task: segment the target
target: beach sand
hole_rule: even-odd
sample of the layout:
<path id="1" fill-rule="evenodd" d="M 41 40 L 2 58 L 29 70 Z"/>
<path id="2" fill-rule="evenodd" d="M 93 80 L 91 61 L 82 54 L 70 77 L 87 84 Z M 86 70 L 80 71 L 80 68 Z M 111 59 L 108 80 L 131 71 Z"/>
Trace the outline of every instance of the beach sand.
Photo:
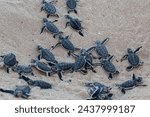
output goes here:
<path id="1" fill-rule="evenodd" d="M 111 55 L 114 55 L 114 59 L 112 61 L 120 72 L 119 75 L 114 76 L 112 80 L 108 80 L 108 75 L 104 72 L 102 68 L 98 66 L 94 69 L 98 72 L 96 73 L 89 71 L 87 75 L 83 75 L 79 72 L 69 73 L 65 73 L 62 78 L 66 81 L 71 79 L 72 82 L 61 82 L 56 74 L 50 77 L 46 77 L 46 76 L 35 69 L 33 69 L 36 77 L 30 77 L 33 79 L 40 79 L 48 82 L 52 84 L 53 89 L 43 90 L 36 87 L 32 87 L 30 99 L 46 99 L 50 100 L 52 99 L 73 100 L 71 99 L 79 100 L 83 100 L 90 97 L 87 92 L 87 88 L 82 85 L 86 82 L 100 82 L 113 88 L 111 92 L 114 94 L 112 98 L 115 100 L 130 100 L 134 99 L 139 100 L 146 100 L 150 99 L 150 43 L 149 39 L 150 33 L 150 0 L 83 0 L 79 0 L 77 8 L 78 14 L 70 13 L 71 16 L 78 17 L 82 22 L 84 29 L 84 37 L 82 37 L 76 32 L 69 27 L 65 29 L 65 22 L 66 22 L 64 17 L 67 13 L 67 9 L 65 4 L 65 0 L 59 0 L 55 5 L 58 9 L 59 15 L 58 22 L 54 23 L 59 27 L 59 29 L 63 31 L 65 35 L 71 35 L 71 40 L 75 46 L 82 48 L 88 48 L 92 46 L 96 40 L 102 40 L 107 37 L 111 39 L 105 44 L 108 50 Z M 41 4 L 41 0 L 0 0 L 0 48 L 0 54 L 9 53 L 11 52 L 15 54 L 19 63 L 26 65 L 30 64 L 31 59 L 37 57 L 38 53 L 36 46 L 39 44 L 45 48 L 49 48 L 53 45 L 57 43 L 57 39 L 54 39 L 50 33 L 46 32 L 40 33 L 42 25 L 42 19 L 47 16 L 44 12 L 40 12 Z M 144 63 L 144 65 L 129 72 L 126 71 L 126 67 L 129 65 L 127 61 L 120 62 L 120 60 L 126 52 L 127 48 L 137 49 L 140 46 L 144 47 L 138 52 L 140 58 Z M 132 90 L 128 91 L 125 95 L 120 92 L 115 85 L 117 83 L 121 83 L 127 80 L 131 79 L 133 72 L 138 76 L 144 77 L 143 78 L 144 83 L 148 85 L 147 87 L 137 87 Z M 18 74 L 11 71 L 10 75 L 3 70 L 4 69 L 0 69 L 0 87 L 8 89 L 13 89 L 17 85 L 22 85 L 27 84 L 22 80 L 18 79 Z M 58 47 L 52 51 L 56 57 L 58 61 L 74 61 L 73 57 L 68 57 L 66 51 L 62 47 Z M 8 94 L 0 92 L 0 99 L 21 99 Z M 50 17 L 49 20 L 53 20 L 58 19 L 54 17 Z"/>

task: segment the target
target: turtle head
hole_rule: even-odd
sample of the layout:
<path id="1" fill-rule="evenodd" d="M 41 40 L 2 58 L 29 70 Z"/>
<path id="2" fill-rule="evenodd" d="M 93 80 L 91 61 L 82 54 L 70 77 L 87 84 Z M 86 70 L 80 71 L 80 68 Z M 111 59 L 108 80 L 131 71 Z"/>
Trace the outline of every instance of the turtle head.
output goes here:
<path id="1" fill-rule="evenodd" d="M 43 0 L 42 3 L 44 4 L 48 2 L 49 1 Z"/>
<path id="2" fill-rule="evenodd" d="M 41 45 L 37 45 L 37 49 L 40 50 L 42 49 L 42 46 Z"/>
<path id="3" fill-rule="evenodd" d="M 32 80 L 28 80 L 27 82 L 29 85 L 33 85 L 33 81 Z"/>
<path id="4" fill-rule="evenodd" d="M 49 22 L 48 21 L 48 19 L 47 18 L 43 18 L 43 23 Z"/>
<path id="5" fill-rule="evenodd" d="M 34 59 L 31 60 L 31 64 L 37 63 L 36 62 L 39 60 Z M 31 66 L 32 66 L 33 65 L 31 65 Z"/>
<path id="6" fill-rule="evenodd" d="M 85 49 L 81 49 L 80 52 L 81 55 L 85 55 L 87 51 Z"/>
<path id="7" fill-rule="evenodd" d="M 133 52 L 131 48 L 128 48 L 127 51 L 128 53 L 132 53 Z"/>
<path id="8" fill-rule="evenodd" d="M 20 91 L 15 91 L 14 96 L 17 97 L 21 97 L 23 94 L 23 92 L 19 90 Z"/>
<path id="9" fill-rule="evenodd" d="M 101 43 L 101 41 L 100 40 L 96 40 L 95 43 L 96 45 L 100 45 Z"/>
<path id="10" fill-rule="evenodd" d="M 142 77 L 137 77 L 133 74 L 132 78 L 133 80 L 136 84 L 140 84 L 144 82 L 142 82 Z"/>
<path id="11" fill-rule="evenodd" d="M 65 38 L 61 35 L 59 35 L 59 39 L 62 40 Z"/>
<path id="12" fill-rule="evenodd" d="M 67 19 L 68 19 L 72 18 L 68 15 L 63 16 Z"/>

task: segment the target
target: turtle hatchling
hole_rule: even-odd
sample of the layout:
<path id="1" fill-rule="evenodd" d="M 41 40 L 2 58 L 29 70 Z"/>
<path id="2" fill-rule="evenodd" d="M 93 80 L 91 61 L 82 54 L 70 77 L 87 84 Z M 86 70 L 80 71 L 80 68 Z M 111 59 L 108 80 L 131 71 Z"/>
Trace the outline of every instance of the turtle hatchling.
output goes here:
<path id="1" fill-rule="evenodd" d="M 57 13 L 55 12 L 57 12 L 56 8 L 53 4 L 53 1 L 49 2 L 45 0 L 43 0 L 42 4 L 43 2 L 43 4 L 41 8 L 41 12 L 42 11 L 44 10 L 47 14 L 47 18 L 50 16 L 54 16 L 59 17 Z"/>
<path id="2" fill-rule="evenodd" d="M 127 71 L 131 71 L 132 69 L 137 67 L 143 65 L 144 62 L 141 62 L 138 55 L 136 54 L 142 47 L 143 46 L 140 47 L 133 51 L 132 49 L 128 48 L 127 50 L 128 54 L 124 55 L 121 60 L 122 61 L 128 59 L 128 61 L 130 65 L 130 67 L 129 65 L 126 69 Z"/>
<path id="3" fill-rule="evenodd" d="M 65 18 L 69 21 L 66 22 L 66 27 L 65 27 L 66 29 L 68 25 L 69 26 L 70 25 L 74 30 L 78 31 L 78 33 L 82 36 L 84 36 L 82 32 L 84 28 L 82 27 L 81 22 L 83 22 L 79 20 L 79 19 L 71 17 L 72 16 L 66 15 L 65 14 Z"/>
<path id="4" fill-rule="evenodd" d="M 68 9 L 68 13 L 72 12 L 73 10 L 74 12 L 75 13 L 77 14 L 76 5 L 77 7 L 77 0 L 67 0 L 66 4 Z"/>
<path id="5" fill-rule="evenodd" d="M 18 65 L 12 69 L 13 71 L 18 73 L 19 74 L 23 74 L 28 75 L 26 74 L 34 75 L 33 72 L 31 65 L 26 66 L 24 65 Z"/>
<path id="6" fill-rule="evenodd" d="M 49 51 L 51 50 L 46 49 L 39 45 L 37 47 L 40 53 L 38 56 L 38 60 L 43 59 L 45 59 L 48 63 L 49 65 L 53 64 L 52 65 L 58 62 L 56 61 L 55 57 L 52 52 Z"/>
<path id="7" fill-rule="evenodd" d="M 99 55 L 99 59 L 104 58 L 106 58 L 110 56 L 110 54 L 109 54 L 107 49 L 105 45 L 105 43 L 108 39 L 109 41 L 109 38 L 104 39 L 102 42 L 99 40 L 98 39 L 95 43 L 95 46 L 92 47 L 87 50 L 90 51 L 91 51 L 95 49 L 97 54 Z M 96 58 L 96 57 L 95 56 L 95 58 Z"/>
<path id="8" fill-rule="evenodd" d="M 51 69 L 48 65 L 44 63 L 39 61 L 40 60 L 32 59 L 31 62 L 31 66 L 33 66 L 40 71 L 46 73 L 46 76 L 50 76 L 51 70 Z"/>
<path id="9" fill-rule="evenodd" d="M 63 37 L 65 36 L 60 35 L 59 38 L 59 42 L 55 45 L 51 47 L 53 49 L 59 45 L 63 45 L 61 46 L 66 49 L 68 52 L 69 57 L 71 52 L 72 53 L 77 50 L 80 50 L 80 48 L 74 47 L 73 43 L 69 40 L 69 36 Z"/>
<path id="10" fill-rule="evenodd" d="M 112 79 L 114 73 L 115 74 L 119 74 L 119 72 L 111 61 L 111 60 L 113 57 L 114 56 L 110 56 L 110 57 L 106 59 L 102 59 L 100 60 L 100 64 L 105 71 L 109 74 L 108 78 L 109 80 Z"/>
<path id="11" fill-rule="evenodd" d="M 112 88 L 103 84 L 102 84 L 98 82 L 94 82 L 92 83 L 85 83 L 85 86 L 91 88 L 89 87 L 94 87 L 97 86 L 100 90 L 101 88 L 101 93 L 105 94 L 103 93 L 109 93 Z"/>
<path id="12" fill-rule="evenodd" d="M 109 93 L 111 89 L 111 88 L 104 85 L 100 83 L 96 82 L 94 83 L 86 83 L 85 87 L 86 86 L 89 87 L 89 88 L 88 92 L 91 97 L 90 101 L 91 100 L 111 100 L 111 98 L 113 94 L 111 93 Z"/>
<path id="13" fill-rule="evenodd" d="M 88 65 L 88 62 L 86 60 L 86 50 L 85 49 L 81 49 L 80 52 L 80 54 L 78 55 L 74 54 L 70 54 L 75 58 L 74 68 L 72 69 L 76 72 L 79 71 L 84 74 L 87 74 L 87 69 L 86 71 L 85 66 L 86 62 Z M 90 65 L 90 64 L 89 63 L 89 65 Z"/>
<path id="14" fill-rule="evenodd" d="M 84 53 L 86 57 L 85 56 L 86 62 L 84 67 L 86 72 L 88 68 L 89 69 L 93 71 L 92 72 L 96 73 L 95 69 L 94 68 L 93 62 L 93 58 L 91 54 L 92 53 L 87 52 L 89 51 L 85 49 L 81 49 L 81 51 L 84 51 Z M 78 55 L 73 54 L 76 56 Z"/>
<path id="15" fill-rule="evenodd" d="M 136 77 L 133 73 L 132 79 L 125 82 L 121 84 L 116 84 L 116 86 L 120 89 L 123 94 L 127 93 L 126 92 L 126 90 L 130 90 L 138 86 L 148 86 L 143 84 L 142 77 Z"/>
<path id="16" fill-rule="evenodd" d="M 18 63 L 17 59 L 16 61 L 16 56 L 12 53 L 8 53 L 10 54 L 2 55 L 0 56 L 2 59 L 3 65 L 1 65 L 7 69 L 7 73 L 9 73 L 10 68 L 11 68 L 15 67 Z"/>
<path id="17" fill-rule="evenodd" d="M 40 34 L 43 33 L 43 32 L 45 28 L 52 34 L 53 34 L 54 39 L 57 35 L 60 35 L 64 32 L 59 31 L 59 30 L 56 26 L 55 24 L 54 26 L 54 22 L 58 21 L 57 20 L 53 21 L 49 21 L 45 18 L 43 18 L 43 24 L 44 24 L 41 30 Z"/>
<path id="18" fill-rule="evenodd" d="M 31 90 L 31 88 L 27 85 L 23 85 L 21 86 L 16 86 L 15 90 L 7 90 L 0 88 L 0 91 L 3 92 L 11 94 L 15 96 L 16 97 L 21 97 L 27 99 L 29 98 L 27 97 L 31 96 L 29 94 Z"/>
<path id="19" fill-rule="evenodd" d="M 19 75 L 21 76 L 18 78 L 25 80 L 23 81 L 28 82 L 26 83 L 32 86 L 36 86 L 41 88 L 42 89 L 51 89 L 52 88 L 51 84 L 42 80 L 33 80 L 23 75 Z"/>
<path id="20" fill-rule="evenodd" d="M 57 63 L 53 66 L 52 67 L 52 71 L 57 73 L 59 77 L 59 79 L 63 81 L 62 76 L 62 72 L 67 71 L 73 72 L 74 63 L 71 63 L 63 62 L 61 63 Z"/>

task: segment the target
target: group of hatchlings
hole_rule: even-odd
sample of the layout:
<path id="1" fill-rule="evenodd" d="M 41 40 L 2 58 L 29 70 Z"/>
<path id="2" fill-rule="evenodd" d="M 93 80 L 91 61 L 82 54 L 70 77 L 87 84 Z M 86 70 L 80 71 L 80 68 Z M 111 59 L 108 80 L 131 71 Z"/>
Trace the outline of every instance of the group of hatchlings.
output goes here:
<path id="1" fill-rule="evenodd" d="M 41 80 L 33 80 L 26 76 L 26 75 L 31 74 L 29 75 L 34 75 L 33 72 L 32 67 L 34 67 L 38 70 L 45 73 L 47 76 L 51 76 L 52 74 L 56 73 L 61 81 L 63 81 L 62 76 L 62 72 L 64 72 L 69 71 L 70 73 L 75 72 L 80 72 L 85 75 L 85 73 L 86 75 L 88 70 L 90 70 L 95 73 L 97 72 L 94 69 L 95 66 L 101 66 L 108 75 L 108 79 L 111 80 L 115 74 L 119 74 L 119 72 L 111 61 L 113 57 L 114 56 L 110 55 L 105 45 L 105 42 L 109 40 L 109 38 L 104 39 L 103 41 L 97 40 L 93 46 L 88 49 L 82 49 L 75 47 L 71 41 L 69 40 L 69 36 L 64 36 L 62 31 L 59 30 L 55 24 L 53 23 L 57 21 L 58 20 L 52 21 L 46 19 L 50 16 L 54 16 L 59 17 L 58 13 L 57 15 L 57 10 L 53 3 L 56 1 L 47 2 L 49 1 L 43 0 L 42 3 L 41 11 L 45 11 L 47 14 L 47 18 L 43 18 L 43 24 L 44 24 L 41 30 L 41 34 L 45 29 L 53 35 L 53 38 L 58 38 L 58 43 L 50 48 L 52 50 L 59 45 L 61 45 L 68 52 L 68 56 L 73 56 L 71 57 L 75 58 L 75 62 L 71 63 L 67 62 L 58 62 L 52 52 L 48 49 L 43 48 L 42 46 L 38 45 L 37 48 L 39 50 L 39 54 L 36 58 L 31 60 L 31 65 L 27 66 L 21 65 L 19 65 L 15 55 L 11 53 L 5 55 L 1 55 L 1 64 L 2 68 L 6 68 L 7 73 L 9 73 L 10 69 L 15 72 L 19 73 L 19 78 L 22 79 L 27 82 L 28 85 L 18 86 L 13 90 L 11 90 L 0 88 L 0 91 L 3 92 L 12 94 L 16 97 L 21 97 L 26 99 L 30 96 L 29 94 L 31 89 L 30 86 L 37 86 L 41 88 L 42 89 L 50 89 L 52 88 L 51 84 Z M 85 85 L 88 89 L 89 96 L 91 97 L 90 100 L 111 100 L 113 95 L 111 92 L 110 92 L 112 88 L 98 82 L 94 82 L 92 83 L 85 83 Z M 140 60 L 137 54 L 137 52 L 143 47 L 140 47 L 134 50 L 133 50 L 129 48 L 127 50 L 127 54 L 122 57 L 121 61 L 127 59 L 130 65 L 125 70 L 129 71 L 142 65 L 144 63 L 140 61 Z M 121 84 L 116 84 L 116 86 L 120 89 L 123 94 L 125 94 L 126 90 L 133 89 L 134 87 L 141 86 L 145 86 L 147 85 L 143 84 L 142 77 L 138 77 L 133 74 L 132 79 L 128 80 L 125 82 Z M 79 19 L 72 17 L 69 15 L 65 15 L 66 20 L 67 18 L 66 27 L 70 26 L 82 36 L 84 36 L 83 33 L 83 29 L 84 29 L 81 24 L 82 23 Z M 68 9 L 68 14 L 73 11 L 73 12 L 77 14 L 76 6 L 78 1 L 76 0 L 66 0 L 66 5 Z M 92 51 L 95 50 L 98 56 L 98 57 L 93 56 Z M 92 59 L 99 59 L 99 63 L 94 63 Z M 39 60 L 44 59 L 48 62 L 46 63 Z M 74 51 L 79 51 L 79 54 L 75 54 Z"/>

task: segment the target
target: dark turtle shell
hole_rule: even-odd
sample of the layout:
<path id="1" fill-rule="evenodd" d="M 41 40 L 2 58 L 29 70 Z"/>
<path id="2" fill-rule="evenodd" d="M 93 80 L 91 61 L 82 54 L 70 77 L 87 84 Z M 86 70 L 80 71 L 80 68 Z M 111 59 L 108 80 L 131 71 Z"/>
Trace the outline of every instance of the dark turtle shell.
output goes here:
<path id="1" fill-rule="evenodd" d="M 74 10 L 75 9 L 77 5 L 76 0 L 67 0 L 67 2 L 66 3 L 68 8 L 72 10 Z"/>
<path id="2" fill-rule="evenodd" d="M 70 18 L 70 25 L 73 29 L 77 30 L 81 30 L 82 28 L 80 21 L 77 19 L 72 18 L 71 20 Z"/>
<path id="3" fill-rule="evenodd" d="M 28 85 L 24 85 L 22 86 L 16 86 L 15 92 L 17 93 L 18 92 L 22 92 L 22 94 L 29 94 L 31 90 L 31 89 Z"/>
<path id="4" fill-rule="evenodd" d="M 45 23 L 46 26 L 48 31 L 49 31 L 53 34 L 54 33 L 55 34 L 59 33 L 59 29 L 55 26 L 57 25 L 54 25 L 54 23 L 50 21 L 49 21 Z"/>
<path id="5" fill-rule="evenodd" d="M 13 67 L 16 63 L 16 56 L 12 53 L 5 55 L 4 60 L 4 64 L 10 67 Z"/>
<path id="6" fill-rule="evenodd" d="M 86 63 L 86 61 L 85 56 L 79 56 L 75 62 L 74 67 L 74 69 L 75 71 L 80 69 L 84 67 Z"/>
<path id="7" fill-rule="evenodd" d="M 38 69 L 45 72 L 47 71 L 51 71 L 51 67 L 50 69 L 46 64 L 39 62 L 37 62 L 37 67 L 36 65 L 37 69 Z"/>
<path id="8" fill-rule="evenodd" d="M 119 85 L 119 87 L 126 89 L 134 87 L 136 85 L 134 81 L 133 80 L 129 80 Z"/>
<path id="9" fill-rule="evenodd" d="M 128 62 L 134 67 L 138 66 L 140 61 L 140 60 L 137 54 L 133 53 L 129 53 L 131 54 L 128 54 Z"/>
<path id="10" fill-rule="evenodd" d="M 18 73 L 22 72 L 23 73 L 32 73 L 33 70 L 32 70 L 31 66 L 18 65 L 15 69 L 14 71 L 18 72 Z"/>
<path id="11" fill-rule="evenodd" d="M 55 14 L 56 13 L 56 9 L 54 5 L 50 3 L 44 3 L 45 6 L 44 7 L 45 12 L 49 14 Z"/>
<path id="12" fill-rule="evenodd" d="M 44 81 L 40 80 L 34 80 L 33 82 L 32 80 L 30 85 L 40 87 L 42 89 L 51 89 L 52 88 L 51 84 L 48 83 Z"/>
<path id="13" fill-rule="evenodd" d="M 56 61 L 54 56 L 52 52 L 51 52 L 47 49 L 43 49 L 42 47 L 41 51 L 40 55 L 41 53 L 41 58 L 45 59 L 47 61 L 51 62 L 55 62 Z"/>
<path id="14" fill-rule="evenodd" d="M 108 51 L 104 44 L 100 44 L 95 47 L 96 49 L 97 54 L 101 57 L 103 58 L 107 58 L 109 55 Z"/>
<path id="15" fill-rule="evenodd" d="M 115 67 L 110 61 L 106 60 L 103 60 L 105 61 L 101 61 L 103 62 L 101 63 L 104 70 L 109 73 L 115 73 L 116 72 L 116 68 Z"/>
<path id="16" fill-rule="evenodd" d="M 62 70 L 70 70 L 72 67 L 73 69 L 74 63 L 69 63 L 61 62 L 63 63 L 59 63 L 59 65 Z"/>
<path id="17" fill-rule="evenodd" d="M 75 48 L 71 41 L 68 39 L 64 37 L 60 37 L 62 38 L 64 38 L 60 40 L 60 41 L 62 45 L 65 49 L 71 51 L 69 50 L 74 51 L 75 49 Z"/>

